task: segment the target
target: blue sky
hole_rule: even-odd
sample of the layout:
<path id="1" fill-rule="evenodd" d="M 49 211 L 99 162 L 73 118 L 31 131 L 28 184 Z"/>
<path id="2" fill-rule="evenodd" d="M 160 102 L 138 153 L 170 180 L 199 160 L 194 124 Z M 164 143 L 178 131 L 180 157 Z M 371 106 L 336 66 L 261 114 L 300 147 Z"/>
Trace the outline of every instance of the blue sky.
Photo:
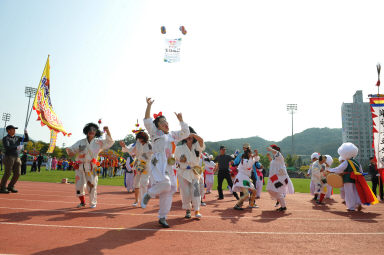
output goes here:
<path id="1" fill-rule="evenodd" d="M 70 145 L 82 137 L 81 128 L 88 122 L 95 122 L 100 118 L 109 126 L 114 138 L 122 138 L 131 132 L 137 119 L 142 120 L 144 113 L 146 95 L 155 98 L 154 112 L 163 111 L 168 117 L 172 129 L 178 128 L 173 112 L 183 112 L 185 121 L 207 140 L 218 140 L 259 135 L 266 139 L 278 141 L 291 133 L 290 115 L 286 112 L 286 104 L 297 103 L 299 109 L 295 116 L 294 133 L 313 127 L 341 128 L 341 103 L 351 101 L 356 90 L 363 90 L 363 95 L 376 92 L 375 84 L 377 78 L 375 66 L 377 62 L 384 62 L 383 1 L 284 1 L 280 0 L 264 1 L 181 1 L 12 1 L 0 0 L 0 112 L 11 112 L 12 119 L 11 123 L 23 127 L 28 100 L 24 95 L 24 86 L 37 87 L 48 53 L 51 61 L 51 96 L 54 109 L 68 131 L 74 134 L 70 139 L 59 136 L 58 145 Z M 181 56 L 181 63 L 163 64 L 164 38 L 182 37 Z M 28 129 L 32 137 L 49 142 L 49 132 L 36 121 L 37 116 L 33 112 Z M 178 32 L 179 25 L 184 25 L 189 33 L 185 37 Z M 160 34 L 160 28 L 164 24 L 168 29 L 167 37 Z"/>

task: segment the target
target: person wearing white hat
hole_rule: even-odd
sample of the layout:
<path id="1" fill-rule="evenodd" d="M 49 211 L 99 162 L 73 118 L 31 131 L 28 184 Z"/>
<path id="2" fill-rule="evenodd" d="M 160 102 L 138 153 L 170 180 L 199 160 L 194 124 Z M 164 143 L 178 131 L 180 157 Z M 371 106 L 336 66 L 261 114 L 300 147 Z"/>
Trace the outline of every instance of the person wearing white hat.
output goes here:
<path id="1" fill-rule="evenodd" d="M 338 150 L 339 155 L 345 160 L 338 167 L 329 169 L 329 172 L 336 173 L 343 173 L 343 177 L 345 196 L 345 200 L 348 211 L 355 211 L 355 209 L 362 210 L 361 201 L 359 195 L 356 188 L 355 180 L 351 178 L 350 174 L 354 171 L 353 168 L 354 168 L 361 173 L 363 172 L 359 163 L 354 159 L 358 153 L 358 148 L 354 144 L 350 143 L 343 143 Z"/>
<path id="2" fill-rule="evenodd" d="M 314 152 L 313 154 L 312 152 L 311 159 L 312 163 L 310 165 L 307 173 L 308 174 L 306 175 L 311 177 L 310 188 L 310 193 L 315 196 L 314 197 L 313 200 L 317 200 L 317 196 L 315 194 L 315 183 L 312 176 L 312 167 L 314 163 L 315 162 L 317 161 L 320 155 L 318 152 Z"/>

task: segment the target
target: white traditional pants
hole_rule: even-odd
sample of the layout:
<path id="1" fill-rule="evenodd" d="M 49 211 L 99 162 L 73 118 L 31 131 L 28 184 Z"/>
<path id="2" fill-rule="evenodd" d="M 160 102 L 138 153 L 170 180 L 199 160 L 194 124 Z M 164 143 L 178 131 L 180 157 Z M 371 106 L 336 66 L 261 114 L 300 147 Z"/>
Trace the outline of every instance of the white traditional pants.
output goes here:
<path id="1" fill-rule="evenodd" d="M 182 208 L 185 210 L 191 210 L 193 205 L 193 207 L 194 211 L 198 211 L 200 210 L 201 200 L 201 196 L 200 194 L 201 190 L 199 181 L 194 179 L 190 182 L 185 179 L 181 177 L 179 177 L 179 183 L 180 191 L 182 199 Z"/>
<path id="2" fill-rule="evenodd" d="M 93 174 L 92 172 L 86 172 L 83 170 L 79 169 L 75 171 L 76 176 L 75 177 L 75 183 L 76 193 L 78 197 L 83 196 L 85 196 L 85 188 L 87 187 L 90 198 L 90 204 L 92 205 L 96 205 L 97 203 L 97 192 L 98 176 Z"/>
<path id="3" fill-rule="evenodd" d="M 343 200 L 345 200 L 345 194 L 344 187 L 341 187 L 340 190 L 340 195 Z"/>
<path id="4" fill-rule="evenodd" d="M 148 188 L 148 195 L 152 198 L 156 198 L 154 197 L 159 196 L 159 210 L 158 217 L 161 218 L 166 218 L 171 208 L 172 204 L 172 196 L 174 192 L 171 188 L 171 183 L 170 179 L 165 179 L 165 180 L 153 184 L 149 190 Z"/>
<path id="5" fill-rule="evenodd" d="M 349 210 L 355 210 L 357 206 L 361 205 L 361 203 L 356 187 L 355 183 L 344 183 L 345 199 L 346 205 Z"/>
<path id="6" fill-rule="evenodd" d="M 205 182 L 206 186 L 207 193 L 210 193 L 214 182 L 214 174 L 206 174 Z"/>
<path id="7" fill-rule="evenodd" d="M 135 189 L 139 189 L 140 190 L 139 197 L 139 201 L 141 201 L 141 200 L 145 194 L 148 190 L 149 180 L 149 175 L 147 174 L 137 174 L 135 177 L 134 185 Z"/>
<path id="8" fill-rule="evenodd" d="M 326 197 L 327 198 L 331 198 L 332 193 L 333 189 L 333 187 L 327 184 L 326 183 L 326 188 L 327 190 L 325 198 Z"/>
<path id="9" fill-rule="evenodd" d="M 314 181 L 312 180 L 311 179 L 310 186 L 310 191 L 311 195 L 314 195 L 315 194 L 316 186 Z"/>
<path id="10" fill-rule="evenodd" d="M 281 207 L 286 207 L 285 198 L 283 197 L 285 197 L 284 193 L 277 192 L 269 190 L 268 192 L 269 192 L 272 198 L 277 200 L 280 203 Z"/>
<path id="11" fill-rule="evenodd" d="M 125 174 L 125 185 L 128 192 L 134 190 L 134 173 L 132 172 L 130 173 L 126 171 Z"/>
<path id="12" fill-rule="evenodd" d="M 257 176 L 256 185 L 256 197 L 260 198 L 263 186 L 263 180 L 260 179 L 260 176 Z"/>

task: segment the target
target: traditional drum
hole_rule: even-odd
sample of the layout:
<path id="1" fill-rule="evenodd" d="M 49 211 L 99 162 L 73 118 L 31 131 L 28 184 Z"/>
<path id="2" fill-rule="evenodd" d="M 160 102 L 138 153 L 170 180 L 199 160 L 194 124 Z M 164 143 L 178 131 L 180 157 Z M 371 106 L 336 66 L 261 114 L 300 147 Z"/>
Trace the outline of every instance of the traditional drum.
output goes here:
<path id="1" fill-rule="evenodd" d="M 339 188 L 343 187 L 343 180 L 341 175 L 333 173 L 331 173 L 327 175 L 327 181 L 328 185 L 332 186 L 334 188 Z"/>
<path id="2" fill-rule="evenodd" d="M 193 168 L 193 172 L 197 175 L 201 175 L 203 171 L 204 168 L 199 166 L 194 166 Z"/>

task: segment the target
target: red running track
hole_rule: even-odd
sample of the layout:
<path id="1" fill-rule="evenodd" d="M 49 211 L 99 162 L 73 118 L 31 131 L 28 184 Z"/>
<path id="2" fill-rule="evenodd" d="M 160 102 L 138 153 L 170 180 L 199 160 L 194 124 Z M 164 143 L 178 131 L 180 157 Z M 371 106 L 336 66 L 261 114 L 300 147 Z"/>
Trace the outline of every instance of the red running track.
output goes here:
<path id="1" fill-rule="evenodd" d="M 338 195 L 334 195 L 334 200 L 328 200 L 326 205 L 320 206 L 313 203 L 309 194 L 294 194 L 287 197 L 288 210 L 284 213 L 275 212 L 274 201 L 264 192 L 261 199 L 256 201 L 260 208 L 238 211 L 232 210 L 236 200 L 227 193 L 225 200 L 217 200 L 216 192 L 206 196 L 207 206 L 201 209 L 202 219 L 184 219 L 185 212 L 181 208 L 180 194 L 176 193 L 173 200 L 173 204 L 168 221 L 171 229 L 163 229 L 158 226 L 157 220 L 158 200 L 152 199 L 146 209 L 132 207 L 133 195 L 126 192 L 123 187 L 105 186 L 98 186 L 98 208 L 76 208 L 78 200 L 75 196 L 74 185 L 30 182 L 19 182 L 17 186 L 19 193 L 13 194 L 0 194 L 0 253 L 13 254 L 165 254 L 245 254 L 384 254 L 384 248 L 382 242 L 384 235 L 384 204 L 367 207 L 361 212 L 347 212 Z"/>

